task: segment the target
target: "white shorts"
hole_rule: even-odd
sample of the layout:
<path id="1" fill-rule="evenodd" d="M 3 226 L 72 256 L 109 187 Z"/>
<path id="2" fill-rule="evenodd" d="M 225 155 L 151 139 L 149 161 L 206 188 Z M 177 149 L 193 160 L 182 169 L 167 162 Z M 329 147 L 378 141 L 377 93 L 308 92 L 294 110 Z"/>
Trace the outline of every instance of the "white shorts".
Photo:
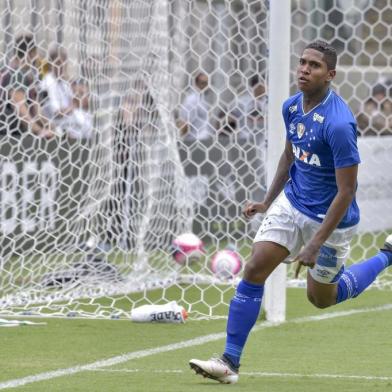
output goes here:
<path id="1" fill-rule="evenodd" d="M 308 217 L 292 206 L 283 191 L 267 213 L 254 239 L 254 243 L 262 241 L 268 241 L 276 243 L 288 249 L 290 254 L 284 262 L 289 263 L 293 261 L 300 251 L 303 246 L 310 240 L 319 229 L 322 224 Z M 335 229 L 321 248 L 315 267 L 309 270 L 312 278 L 321 283 L 336 283 L 344 270 L 344 263 L 349 254 L 351 240 L 357 229 L 357 225 L 347 228 Z"/>

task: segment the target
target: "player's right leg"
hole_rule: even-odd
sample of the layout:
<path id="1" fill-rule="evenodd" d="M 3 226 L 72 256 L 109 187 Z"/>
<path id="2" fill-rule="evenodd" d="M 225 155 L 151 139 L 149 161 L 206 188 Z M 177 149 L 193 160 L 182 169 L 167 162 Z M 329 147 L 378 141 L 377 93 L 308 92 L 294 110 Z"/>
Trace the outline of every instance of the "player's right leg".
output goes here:
<path id="1" fill-rule="evenodd" d="M 197 373 L 205 377 L 211 378 L 223 383 L 237 383 L 241 355 L 249 333 L 256 321 L 260 310 L 264 287 L 264 282 L 271 273 L 282 261 L 286 259 L 289 253 L 302 245 L 298 234 L 299 232 L 294 222 L 293 210 L 285 197 L 281 197 L 271 209 L 264 220 L 255 238 L 250 261 L 246 264 L 243 279 L 239 284 L 230 305 L 227 326 L 227 336 L 225 349 L 221 358 L 212 358 L 206 361 L 195 359 L 190 360 L 190 365 Z"/>
<path id="2" fill-rule="evenodd" d="M 258 242 L 254 244 L 251 260 L 246 264 L 243 277 L 230 304 L 227 326 L 227 336 L 225 349 L 221 358 L 212 358 L 206 361 L 195 359 L 191 359 L 189 363 L 191 367 L 198 374 L 218 381 L 222 383 L 236 383 L 238 380 L 238 371 L 240 364 L 240 358 L 248 336 L 258 317 L 261 305 L 264 287 L 264 282 L 271 273 L 289 254 L 288 250 L 284 247 L 278 244 L 271 242 Z"/>

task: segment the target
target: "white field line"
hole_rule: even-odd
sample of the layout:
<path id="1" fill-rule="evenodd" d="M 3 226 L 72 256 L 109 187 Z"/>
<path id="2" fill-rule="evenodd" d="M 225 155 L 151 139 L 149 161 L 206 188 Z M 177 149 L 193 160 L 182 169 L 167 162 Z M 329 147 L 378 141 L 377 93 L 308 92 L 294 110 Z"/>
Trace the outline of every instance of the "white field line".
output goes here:
<path id="1" fill-rule="evenodd" d="M 370 381 L 392 381 L 392 376 L 373 376 L 355 375 L 333 374 L 317 374 L 319 373 L 313 374 L 287 373 L 270 372 L 240 372 L 240 376 L 265 377 L 292 378 L 316 378 L 339 379 L 369 380 Z M 128 373 L 171 374 L 178 374 L 185 373 L 185 371 L 180 369 L 164 369 L 160 370 L 142 369 L 101 369 L 103 368 L 91 370 L 97 372 Z"/>
<path id="2" fill-rule="evenodd" d="M 81 372 L 94 370 L 102 368 L 116 365 L 127 362 L 131 360 L 138 359 L 158 354 L 176 350 L 200 345 L 225 338 L 226 333 L 222 332 L 198 337 L 194 339 L 188 340 L 150 349 L 131 352 L 121 355 L 87 364 L 41 373 L 17 379 L 10 380 L 0 383 L 0 389 L 14 388 L 28 384 L 76 374 Z M 253 328 L 253 332 L 272 327 L 278 326 L 284 324 L 296 324 L 324 320 L 366 313 L 392 310 L 392 304 L 377 306 L 379 307 L 357 309 L 327 313 L 321 315 L 305 317 L 294 319 L 284 322 L 277 323 L 265 322 L 258 325 Z"/>

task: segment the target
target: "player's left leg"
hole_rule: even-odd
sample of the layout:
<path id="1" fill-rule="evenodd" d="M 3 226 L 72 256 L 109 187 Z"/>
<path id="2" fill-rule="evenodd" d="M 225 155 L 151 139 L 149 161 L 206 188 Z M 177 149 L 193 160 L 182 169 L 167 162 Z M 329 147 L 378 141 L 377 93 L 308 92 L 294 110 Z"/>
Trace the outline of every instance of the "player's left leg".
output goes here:
<path id="1" fill-rule="evenodd" d="M 333 249 L 326 247 L 321 248 L 321 255 L 314 269 L 308 271 L 308 284 L 307 291 L 309 300 L 317 307 L 324 308 L 344 301 L 350 298 L 356 297 L 364 291 L 377 277 L 384 269 L 392 265 L 392 235 L 389 235 L 385 241 L 384 248 L 379 251 L 375 256 L 360 263 L 354 264 L 344 270 L 344 266 L 340 267 L 336 276 L 329 282 L 327 277 L 330 270 L 326 265 L 325 255 L 325 249 Z"/>

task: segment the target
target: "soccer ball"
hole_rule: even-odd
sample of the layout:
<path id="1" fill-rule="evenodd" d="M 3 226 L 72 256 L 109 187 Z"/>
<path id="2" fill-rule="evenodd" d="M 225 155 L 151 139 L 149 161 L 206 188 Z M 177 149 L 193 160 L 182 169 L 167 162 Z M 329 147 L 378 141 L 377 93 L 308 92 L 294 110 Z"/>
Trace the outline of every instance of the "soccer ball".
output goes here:
<path id="1" fill-rule="evenodd" d="M 204 243 L 195 234 L 191 233 L 184 233 L 173 240 L 172 244 L 172 248 L 173 252 L 172 255 L 175 261 L 179 264 L 183 264 L 187 261 L 197 261 L 202 257 L 205 252 L 204 247 Z"/>
<path id="2" fill-rule="evenodd" d="M 221 279 L 229 279 L 235 277 L 240 272 L 242 268 L 243 262 L 240 256 L 236 251 L 229 249 L 224 249 L 226 250 L 221 250 L 216 253 L 211 260 L 211 269 L 215 276 Z"/>

